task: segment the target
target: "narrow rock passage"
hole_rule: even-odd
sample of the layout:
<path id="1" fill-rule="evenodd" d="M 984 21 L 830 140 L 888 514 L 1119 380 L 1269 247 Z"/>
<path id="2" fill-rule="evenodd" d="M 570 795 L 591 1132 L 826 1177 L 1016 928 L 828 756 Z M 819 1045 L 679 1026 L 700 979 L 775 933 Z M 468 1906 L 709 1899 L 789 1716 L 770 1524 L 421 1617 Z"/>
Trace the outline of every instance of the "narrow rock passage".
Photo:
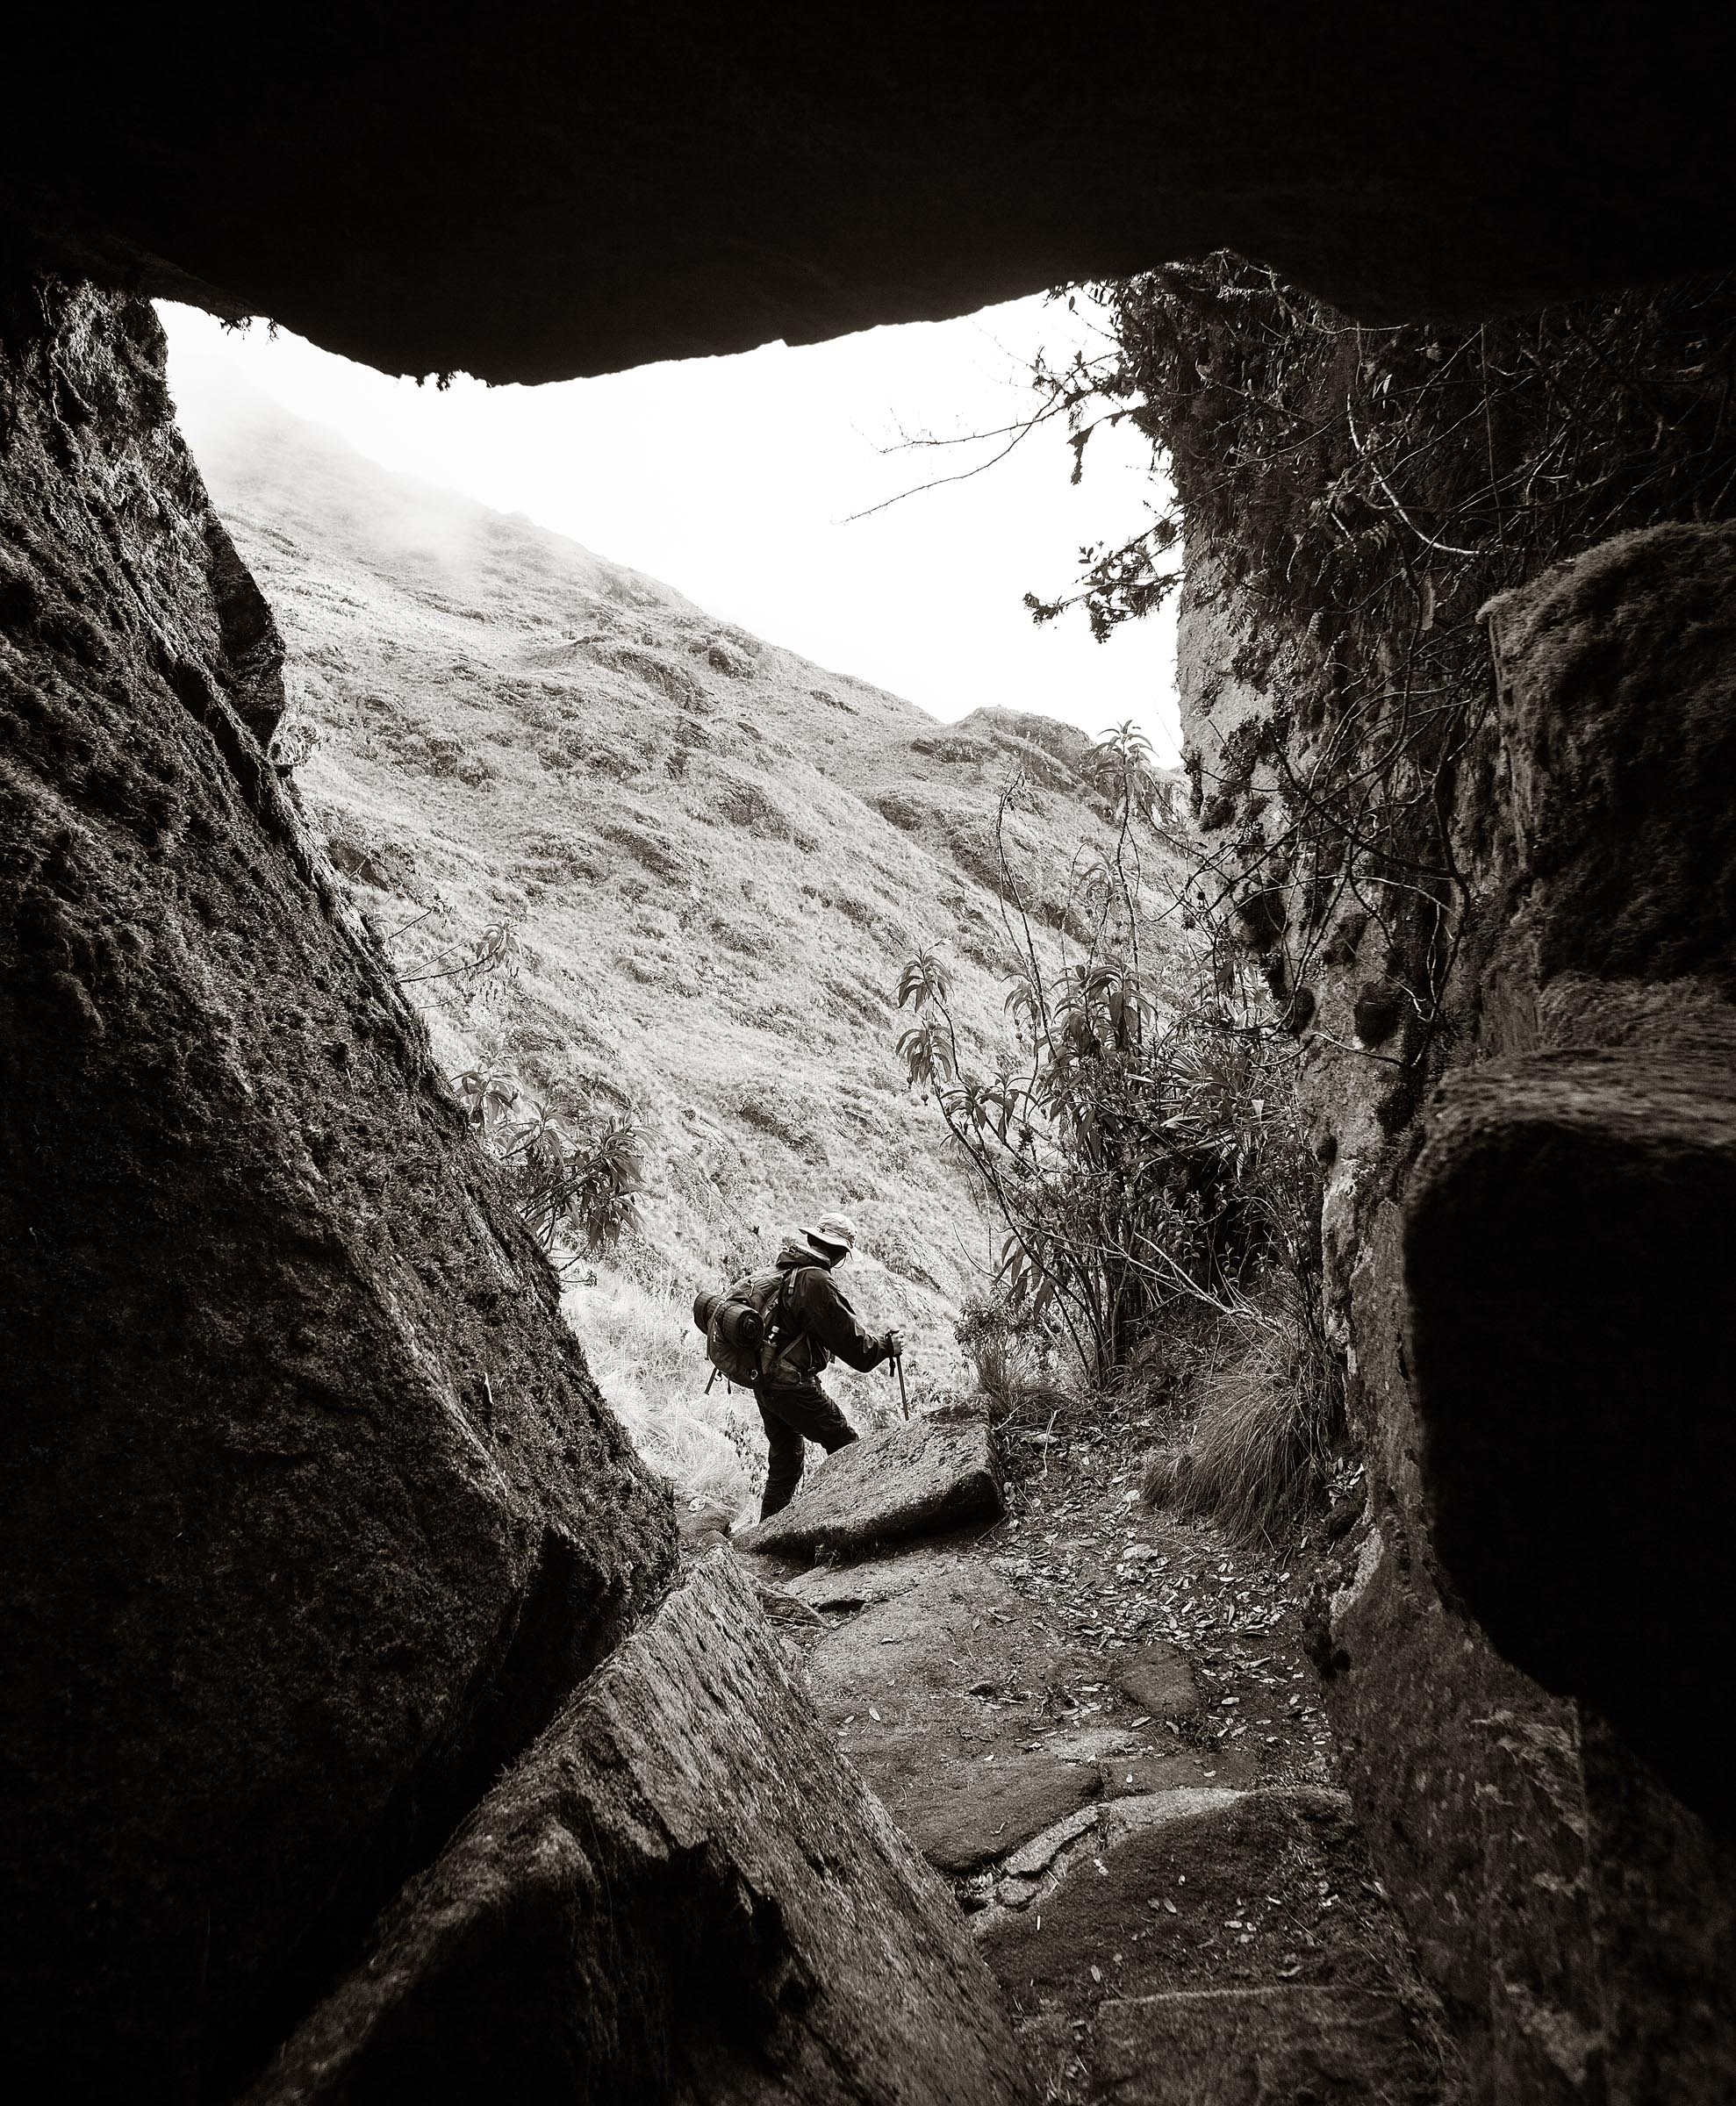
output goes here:
<path id="1" fill-rule="evenodd" d="M 1277 1556 L 1231 1547 L 1209 1526 L 1147 1513 L 1134 1495 L 1142 1428 L 1113 1416 L 1082 1430 L 1006 1442 L 1006 1514 L 998 1522 L 813 1566 L 747 1551 L 789 1642 L 801 1651 L 820 1714 L 911 1840 L 948 1877 L 1004 1990 L 1048 2099 L 1159 2106 L 1325 2100 L 1424 2105 L 1441 2092 L 1434 2028 L 1398 1925 L 1362 1855 L 1302 1639 L 1303 1571 Z M 837 1523 L 821 1470 L 814 1505 Z"/>

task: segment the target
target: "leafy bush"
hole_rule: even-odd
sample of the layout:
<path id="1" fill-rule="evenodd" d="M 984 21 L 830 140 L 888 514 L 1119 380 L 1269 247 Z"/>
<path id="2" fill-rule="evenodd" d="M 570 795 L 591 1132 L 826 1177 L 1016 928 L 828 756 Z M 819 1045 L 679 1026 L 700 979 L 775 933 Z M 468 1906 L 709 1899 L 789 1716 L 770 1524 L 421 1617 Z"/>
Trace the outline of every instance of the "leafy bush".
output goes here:
<path id="1" fill-rule="evenodd" d="M 612 1249 L 636 1221 L 636 1197 L 644 1188 L 643 1133 L 619 1114 L 557 1116 L 508 1078 L 472 1069 L 457 1077 L 456 1085 L 472 1127 L 491 1153 L 509 1170 L 517 1209 L 547 1250 L 562 1236 L 592 1252 Z"/>
<path id="2" fill-rule="evenodd" d="M 1004 824 L 996 830 L 1010 955 L 1007 1007 L 1016 1034 L 1016 1057 L 983 1071 L 967 1061 L 950 1006 L 949 972 L 933 949 L 908 961 L 897 992 L 915 1016 L 899 1047 L 913 1084 L 934 1100 L 983 1197 L 1006 1229 L 997 1280 L 1010 1306 L 1062 1326 L 1090 1379 L 1102 1384 L 1125 1367 L 1178 1301 L 1203 1302 L 1224 1315 L 1249 1308 L 1251 1290 L 1274 1268 L 1298 1282 L 1304 1299 L 1318 1291 L 1318 1171 L 1299 1138 L 1295 1042 L 1280 1030 L 1258 982 L 1246 981 L 1237 949 L 1190 912 L 1194 940 L 1183 943 L 1180 899 L 1166 904 L 1175 940 L 1152 954 L 1135 827 L 1161 823 L 1142 737 L 1124 726 L 1100 756 L 1099 777 L 1110 785 L 1120 835 L 1113 855 L 1080 870 L 1064 927 L 1087 929 L 1083 947 L 1044 940 L 1031 913 L 1031 891 L 1008 858 Z M 1002 822 L 1016 790 L 1016 779 L 1001 798 Z"/>

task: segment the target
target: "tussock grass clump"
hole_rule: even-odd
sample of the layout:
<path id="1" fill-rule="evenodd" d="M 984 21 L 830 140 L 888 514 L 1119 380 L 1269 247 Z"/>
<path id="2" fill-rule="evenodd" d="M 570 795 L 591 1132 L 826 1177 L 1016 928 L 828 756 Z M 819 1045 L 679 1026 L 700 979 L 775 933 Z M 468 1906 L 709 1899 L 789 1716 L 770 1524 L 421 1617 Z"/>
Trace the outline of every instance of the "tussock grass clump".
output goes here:
<path id="1" fill-rule="evenodd" d="M 1057 1340 L 1032 1322 L 1029 1310 L 1013 1307 L 1004 1293 L 993 1289 L 967 1296 L 953 1328 L 978 1394 L 986 1400 L 992 1419 L 1010 1429 L 1029 1429 L 1070 1409 L 1076 1393 L 1087 1386 L 1076 1374 L 1072 1379 L 1057 1364 Z"/>
<path id="2" fill-rule="evenodd" d="M 1184 1446 L 1154 1455 L 1146 1468 L 1140 1492 L 1146 1506 L 1211 1520 L 1245 1541 L 1292 1537 L 1324 1501 L 1341 1416 L 1341 1392 L 1335 1363 L 1311 1329 L 1292 1312 L 1253 1315 L 1237 1324 L 1224 1356 L 1209 1361 L 1193 1385 L 1198 1413 Z"/>
<path id="3" fill-rule="evenodd" d="M 1027 1351 L 1004 1340 L 986 1339 L 974 1347 L 971 1357 L 977 1391 L 988 1400 L 992 1420 L 1014 1429 L 1035 1427 L 1051 1415 L 1070 1410 L 1074 1394 L 1034 1365 Z"/>

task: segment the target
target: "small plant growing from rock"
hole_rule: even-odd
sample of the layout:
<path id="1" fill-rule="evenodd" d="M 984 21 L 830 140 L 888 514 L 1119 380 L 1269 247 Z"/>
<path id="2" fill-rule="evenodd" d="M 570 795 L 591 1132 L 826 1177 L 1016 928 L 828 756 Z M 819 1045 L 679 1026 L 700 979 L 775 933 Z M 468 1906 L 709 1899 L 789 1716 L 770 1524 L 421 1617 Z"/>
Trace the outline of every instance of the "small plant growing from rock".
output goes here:
<path id="1" fill-rule="evenodd" d="M 497 921 L 487 924 L 473 937 L 448 946 L 416 971 L 398 974 L 401 987 L 443 981 L 451 983 L 464 995 L 472 996 L 497 978 L 510 978 L 515 969 L 519 947 L 517 935 L 510 923 Z M 427 916 L 420 916 L 394 934 L 393 941 L 426 921 Z M 441 912 L 438 903 L 431 913 Z"/>
<path id="2" fill-rule="evenodd" d="M 644 1133 L 620 1115 L 556 1114 L 548 1104 L 533 1099 L 510 1077 L 473 1069 L 456 1077 L 455 1087 L 477 1136 L 490 1153 L 508 1170 L 517 1210 L 547 1251 L 565 1239 L 587 1254 L 611 1250 L 637 1221 L 636 1198 L 644 1189 Z"/>
<path id="3" fill-rule="evenodd" d="M 280 776 L 288 776 L 308 763 L 319 749 L 321 739 L 320 728 L 312 720 L 298 714 L 284 718 L 278 725 L 270 742 L 268 757 Z"/>

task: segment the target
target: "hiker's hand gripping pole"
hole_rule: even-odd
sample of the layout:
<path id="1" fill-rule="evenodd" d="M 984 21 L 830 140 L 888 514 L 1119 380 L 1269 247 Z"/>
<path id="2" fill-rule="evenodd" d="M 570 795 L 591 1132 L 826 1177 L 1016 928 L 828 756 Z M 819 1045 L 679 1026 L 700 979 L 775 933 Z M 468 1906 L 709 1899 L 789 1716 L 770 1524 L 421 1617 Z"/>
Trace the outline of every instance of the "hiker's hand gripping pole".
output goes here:
<path id="1" fill-rule="evenodd" d="M 907 1421 L 909 1416 L 907 1397 L 902 1369 L 902 1333 L 894 1328 L 886 1333 L 886 1347 L 890 1368 L 895 1371 L 900 1393 L 903 1418 Z"/>

